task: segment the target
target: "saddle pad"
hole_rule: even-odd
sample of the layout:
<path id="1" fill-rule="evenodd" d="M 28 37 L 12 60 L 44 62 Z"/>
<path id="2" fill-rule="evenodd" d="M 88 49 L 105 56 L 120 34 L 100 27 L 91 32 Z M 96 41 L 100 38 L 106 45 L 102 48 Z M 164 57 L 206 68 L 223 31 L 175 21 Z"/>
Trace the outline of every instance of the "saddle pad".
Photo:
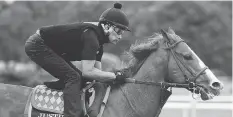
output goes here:
<path id="1" fill-rule="evenodd" d="M 44 85 L 39 85 L 34 88 L 32 93 L 31 100 L 32 107 L 33 107 L 39 110 L 43 111 L 47 111 L 56 113 L 63 114 L 64 108 L 63 92 L 60 90 L 51 89 L 47 87 Z"/>

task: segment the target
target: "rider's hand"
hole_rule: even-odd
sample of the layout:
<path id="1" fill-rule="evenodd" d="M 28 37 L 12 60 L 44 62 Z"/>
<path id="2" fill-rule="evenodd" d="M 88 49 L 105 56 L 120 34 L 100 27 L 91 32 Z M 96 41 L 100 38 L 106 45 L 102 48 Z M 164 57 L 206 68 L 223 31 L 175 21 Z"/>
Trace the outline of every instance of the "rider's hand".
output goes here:
<path id="1" fill-rule="evenodd" d="M 116 71 L 115 73 L 116 77 L 117 78 L 113 81 L 118 84 L 118 83 L 123 84 L 121 83 L 125 83 L 126 76 L 120 71 Z"/>

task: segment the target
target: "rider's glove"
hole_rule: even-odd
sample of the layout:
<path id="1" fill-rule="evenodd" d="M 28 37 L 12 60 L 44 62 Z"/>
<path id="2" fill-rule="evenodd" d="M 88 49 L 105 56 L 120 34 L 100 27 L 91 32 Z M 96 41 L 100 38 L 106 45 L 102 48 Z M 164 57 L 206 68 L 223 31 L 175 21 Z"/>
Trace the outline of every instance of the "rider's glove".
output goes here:
<path id="1" fill-rule="evenodd" d="M 117 71 L 115 72 L 116 78 L 114 81 L 115 83 L 120 84 L 125 83 L 125 79 L 126 77 L 121 71 Z"/>

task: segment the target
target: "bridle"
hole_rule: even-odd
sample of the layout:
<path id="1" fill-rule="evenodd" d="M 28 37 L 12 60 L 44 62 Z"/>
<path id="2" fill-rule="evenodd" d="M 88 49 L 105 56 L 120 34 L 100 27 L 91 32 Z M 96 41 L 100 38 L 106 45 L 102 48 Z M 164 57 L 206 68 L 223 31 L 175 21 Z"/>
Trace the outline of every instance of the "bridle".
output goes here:
<path id="1" fill-rule="evenodd" d="M 196 82 L 197 78 L 205 73 L 205 70 L 209 68 L 206 66 L 201 70 L 200 71 L 195 73 L 195 72 L 188 67 L 187 66 L 177 55 L 173 48 L 177 46 L 178 44 L 182 42 L 185 43 L 184 40 L 180 39 L 182 40 L 178 41 L 171 45 L 170 44 L 169 42 L 166 42 L 167 48 L 165 49 L 168 49 L 172 55 L 174 59 L 175 60 L 177 65 L 181 71 L 185 79 L 185 84 L 188 84 L 188 87 L 183 87 L 183 88 L 187 88 L 189 90 L 193 93 L 195 92 L 196 93 L 200 93 L 200 90 L 196 88 L 199 86 L 201 87 L 201 85 L 198 85 Z M 189 78 L 188 76 L 183 68 L 185 68 L 191 75 Z M 182 88 L 182 86 L 180 87 Z"/>
<path id="2" fill-rule="evenodd" d="M 177 88 L 185 88 L 189 90 L 193 93 L 200 93 L 200 89 L 196 87 L 202 87 L 202 86 L 197 84 L 196 82 L 197 78 L 205 73 L 205 70 L 209 68 L 207 66 L 205 67 L 200 71 L 196 73 L 195 73 L 188 67 L 187 66 L 183 61 L 184 60 L 179 59 L 179 58 L 176 53 L 174 49 L 179 44 L 182 42 L 185 43 L 184 40 L 181 40 L 176 42 L 172 44 L 170 44 L 167 40 L 166 42 L 166 46 L 168 47 L 164 48 L 164 49 L 168 50 L 171 54 L 175 60 L 185 79 L 185 83 L 182 84 L 178 83 L 159 82 L 154 82 L 142 81 L 130 78 L 128 78 L 126 79 L 126 83 L 144 84 L 149 85 L 156 85 L 161 87 L 162 88 L 176 87 Z M 193 76 L 190 77 L 188 76 L 185 71 L 184 68 Z M 145 60 L 143 60 L 141 64 L 141 65 L 143 64 Z M 138 70 L 140 68 L 139 66 Z M 169 56 L 168 58 L 170 58 Z M 170 57 L 170 54 L 169 55 Z M 169 60 L 168 61 L 169 63 Z"/>

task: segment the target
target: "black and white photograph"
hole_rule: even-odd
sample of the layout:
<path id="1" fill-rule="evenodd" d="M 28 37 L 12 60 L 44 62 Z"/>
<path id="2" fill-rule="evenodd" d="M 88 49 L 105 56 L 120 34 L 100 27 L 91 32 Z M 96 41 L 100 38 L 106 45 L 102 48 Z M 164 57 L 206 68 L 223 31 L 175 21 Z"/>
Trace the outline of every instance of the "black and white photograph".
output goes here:
<path id="1" fill-rule="evenodd" d="M 214 0 L 200 1 L 195 0 L 185 1 L 181 0 L 161 1 L 131 1 L 73 0 L 0 0 L 0 117 L 233 117 L 232 62 L 232 1 L 218 1 Z"/>

